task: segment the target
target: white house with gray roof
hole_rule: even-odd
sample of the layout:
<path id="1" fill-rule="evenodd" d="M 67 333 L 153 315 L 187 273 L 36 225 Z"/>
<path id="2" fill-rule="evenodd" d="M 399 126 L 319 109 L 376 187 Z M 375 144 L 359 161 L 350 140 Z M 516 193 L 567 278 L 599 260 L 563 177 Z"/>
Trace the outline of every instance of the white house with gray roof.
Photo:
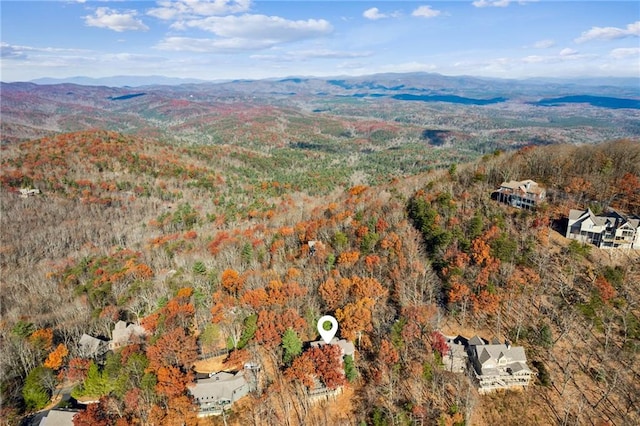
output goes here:
<path id="1" fill-rule="evenodd" d="M 530 179 L 521 181 L 514 181 L 514 180 L 503 182 L 498 190 L 495 191 L 496 199 L 501 202 L 506 203 L 518 208 L 533 209 L 546 199 L 546 190 L 536 182 Z"/>
<path id="2" fill-rule="evenodd" d="M 595 215 L 589 208 L 585 210 L 570 210 L 568 224 L 566 234 L 566 238 L 574 239 L 583 243 L 589 243 L 601 248 L 617 248 L 640 249 L 640 218 L 633 216 L 626 216 L 614 210 L 610 210 L 600 215 Z"/>
<path id="3" fill-rule="evenodd" d="M 524 347 L 512 346 L 507 342 L 503 344 L 483 344 L 471 345 L 471 340 L 468 349 L 470 362 L 473 367 L 476 379 L 478 383 L 480 393 L 485 393 L 500 389 L 523 388 L 529 385 L 533 372 L 528 368 Z"/>
<path id="4" fill-rule="evenodd" d="M 508 342 L 502 343 L 495 338 L 491 342 L 476 335 L 469 339 L 462 336 L 447 336 L 441 333 L 445 339 L 449 350 L 443 357 L 442 361 L 446 370 L 456 373 L 467 372 L 475 376 L 478 386 L 479 393 L 486 393 L 500 389 L 524 388 L 529 385 L 533 372 L 528 368 L 526 356 L 523 347 L 513 346 Z"/>
<path id="5" fill-rule="evenodd" d="M 126 346 L 137 339 L 144 339 L 148 332 L 141 325 L 135 324 L 128 324 L 121 320 L 116 323 L 112 332 L 112 338 L 109 344 L 109 349 L 114 350 L 121 347 Z"/>

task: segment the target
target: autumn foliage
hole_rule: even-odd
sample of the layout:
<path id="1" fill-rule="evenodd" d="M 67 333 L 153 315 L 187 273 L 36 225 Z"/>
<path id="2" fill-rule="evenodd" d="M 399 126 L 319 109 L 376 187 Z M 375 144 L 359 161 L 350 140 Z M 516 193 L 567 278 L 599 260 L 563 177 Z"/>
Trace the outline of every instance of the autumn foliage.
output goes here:
<path id="1" fill-rule="evenodd" d="M 67 348 L 64 344 L 59 344 L 47 357 L 44 363 L 44 366 L 53 370 L 58 370 L 62 365 L 65 358 L 69 352 Z"/>
<path id="2" fill-rule="evenodd" d="M 439 360 L 448 351 L 438 327 L 494 331 L 497 337 L 513 339 L 552 373 L 554 388 L 533 384 L 527 404 L 510 392 L 502 414 L 516 407 L 537 407 L 540 423 L 587 423 L 606 411 L 617 423 L 632 422 L 637 385 L 624 373 L 637 363 L 637 301 L 638 263 L 594 250 L 591 256 L 567 256 L 562 233 L 555 231 L 570 208 L 614 208 L 640 213 L 637 144 L 623 141 L 600 146 L 534 147 L 507 154 L 491 153 L 469 165 L 459 164 L 455 173 L 442 170 L 444 159 L 425 159 L 420 144 L 398 144 L 392 149 L 371 148 L 364 134 L 389 130 L 376 121 L 342 122 L 327 135 L 328 114 L 278 116 L 262 121 L 253 108 L 237 116 L 231 100 L 220 103 L 225 127 L 198 129 L 214 143 L 177 146 L 110 132 L 81 132 L 5 147 L 0 176 L 3 205 L 12 220 L 3 219 L 19 238 L 2 239 L 0 251 L 13 291 L 4 293 L 3 349 L 11 386 L 42 366 L 60 373 L 41 380 L 53 388 L 62 376 L 105 397 L 78 414 L 75 424 L 197 424 L 196 407 L 189 391 L 195 380 L 194 365 L 199 356 L 217 355 L 220 368 L 234 373 L 250 362 L 260 365 L 260 388 L 225 414 L 230 424 L 474 423 L 473 414 L 482 409 L 489 420 L 496 402 L 485 397 L 480 405 L 468 377 L 443 372 Z M 107 339 L 117 320 L 141 324 L 148 334 L 96 361 L 79 358 L 73 343 L 84 333 Z M 522 211 L 490 199 L 501 180 L 520 176 L 534 179 L 549 188 L 549 204 L 538 210 Z M 315 321 L 324 314 L 334 315 L 340 322 L 337 337 L 354 343 L 356 356 L 344 359 L 337 345 L 310 346 L 318 338 Z M 311 149 L 273 140 L 265 151 L 254 151 L 261 130 L 282 139 L 278 126 L 293 126 L 311 120 L 315 130 L 299 140 L 314 140 Z M 317 386 L 346 389 L 335 401 L 344 416 L 318 420 L 306 394 Z M 348 138 L 342 135 L 345 128 L 362 134 L 355 155 L 374 162 L 353 176 L 335 152 Z M 426 172 L 419 175 L 387 178 L 382 171 L 389 156 L 398 156 Z M 252 149 L 240 148 L 225 139 L 236 128 L 254 137 Z M 40 185 L 44 197 L 22 200 L 13 192 L 24 185 Z M 312 170 L 280 170 L 277 164 L 301 164 L 309 164 Z M 301 344 L 288 354 L 283 345 L 284 334 Z M 195 112 L 188 120 L 206 116 L 220 124 L 219 117 Z M 582 398 L 578 408 L 570 403 L 573 394 Z M 369 183 L 348 187 L 351 179 Z M 18 311 L 22 299 L 31 310 Z M 561 353 L 574 347 L 587 352 Z M 545 336 L 549 347 L 538 345 Z M 27 285 L 34 289 L 23 297 Z"/>

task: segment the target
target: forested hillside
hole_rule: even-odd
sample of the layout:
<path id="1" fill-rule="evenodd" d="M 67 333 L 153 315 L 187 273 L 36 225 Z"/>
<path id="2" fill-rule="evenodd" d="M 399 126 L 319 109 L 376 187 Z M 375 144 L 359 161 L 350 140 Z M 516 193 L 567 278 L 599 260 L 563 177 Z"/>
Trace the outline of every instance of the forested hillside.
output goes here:
<path id="1" fill-rule="evenodd" d="M 308 147 L 298 155 L 237 145 L 175 146 L 154 135 L 137 136 L 105 131 L 80 131 L 2 146 L 0 260 L 2 267 L 0 342 L 3 420 L 9 425 L 48 405 L 60 386 L 74 385 L 73 398 L 96 401 L 75 417 L 76 425 L 223 424 L 222 417 L 198 418 L 189 390 L 200 353 L 223 353 L 222 368 L 233 372 L 249 361 L 261 365 L 259 388 L 225 414 L 227 424 L 333 425 L 338 424 L 406 425 L 411 424 L 640 424 L 640 380 L 638 368 L 640 341 L 640 250 L 608 251 L 567 241 L 563 236 L 569 209 L 590 207 L 597 212 L 609 207 L 640 215 L 640 143 L 629 139 L 591 145 L 528 146 L 513 152 L 496 151 L 474 161 L 393 179 L 407 157 L 392 158 L 371 177 L 338 152 L 331 162 Z M 509 340 L 523 347 L 538 378 L 528 389 L 480 396 L 471 378 L 442 369 L 443 340 L 435 331 Z M 108 340 L 116 321 L 142 324 L 148 335 L 95 361 L 80 356 L 77 343 L 84 332 Z M 532 179 L 547 188 L 548 202 L 535 211 L 519 210 L 491 199 L 502 180 Z M 316 321 L 327 313 L 340 321 L 339 337 L 355 342 L 356 354 L 342 370 L 333 346 L 315 350 L 304 343 L 318 339 Z M 345 387 L 337 398 L 312 403 L 306 396 L 316 377 L 328 388 Z M 20 188 L 39 188 L 40 194 L 21 198 Z"/>

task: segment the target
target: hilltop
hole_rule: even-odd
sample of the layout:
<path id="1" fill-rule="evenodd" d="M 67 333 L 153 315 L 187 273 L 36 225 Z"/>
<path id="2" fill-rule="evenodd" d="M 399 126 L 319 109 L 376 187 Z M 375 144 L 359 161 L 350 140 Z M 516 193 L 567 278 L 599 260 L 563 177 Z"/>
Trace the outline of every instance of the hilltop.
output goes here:
<path id="1" fill-rule="evenodd" d="M 78 401 L 97 401 L 77 415 L 77 424 L 221 424 L 219 417 L 196 420 L 191 392 L 197 373 L 235 372 L 245 364 L 261 368 L 253 391 L 224 412 L 229 424 L 435 424 L 586 424 L 638 424 L 638 353 L 640 334 L 638 250 L 602 250 L 564 238 L 569 209 L 616 210 L 631 215 L 640 215 L 640 119 L 635 88 L 451 78 L 427 74 L 392 75 L 326 79 L 305 78 L 133 87 L 88 86 L 73 84 L 2 83 L 2 151 L 0 179 L 0 261 L 3 278 L 0 306 L 2 417 L 14 425 L 48 404 L 61 385 Z M 524 390 L 481 395 L 473 378 L 443 370 L 443 341 L 437 331 L 509 341 L 523 348 L 536 379 Z M 532 211 L 516 209 L 493 199 L 492 194 L 503 181 L 532 179 L 547 189 L 546 203 Z M 354 344 L 355 354 L 342 360 L 334 350 L 310 347 L 317 338 L 316 320 L 326 313 L 340 321 L 339 337 Z M 138 325 L 139 336 L 88 357 L 78 344 L 84 334 L 110 342 L 117 321 Z M 343 392 L 319 403 L 308 395 L 318 386 Z"/>

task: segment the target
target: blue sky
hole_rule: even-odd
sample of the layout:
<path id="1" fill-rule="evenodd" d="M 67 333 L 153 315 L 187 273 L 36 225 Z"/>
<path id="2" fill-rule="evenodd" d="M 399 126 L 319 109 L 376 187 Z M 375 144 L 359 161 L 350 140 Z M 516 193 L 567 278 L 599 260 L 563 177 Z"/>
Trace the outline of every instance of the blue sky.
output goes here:
<path id="1" fill-rule="evenodd" d="M 104 77 L 116 75 L 159 75 L 210 80 L 266 77 L 360 75 L 384 72 L 433 72 L 448 75 L 470 75 L 506 78 L 607 76 L 640 77 L 640 1 L 528 1 L 498 0 L 409 2 L 405 1 L 255 1 L 250 0 L 104 1 L 2 1 L 0 5 L 1 27 L 1 81 L 24 81 L 42 77 Z"/>

